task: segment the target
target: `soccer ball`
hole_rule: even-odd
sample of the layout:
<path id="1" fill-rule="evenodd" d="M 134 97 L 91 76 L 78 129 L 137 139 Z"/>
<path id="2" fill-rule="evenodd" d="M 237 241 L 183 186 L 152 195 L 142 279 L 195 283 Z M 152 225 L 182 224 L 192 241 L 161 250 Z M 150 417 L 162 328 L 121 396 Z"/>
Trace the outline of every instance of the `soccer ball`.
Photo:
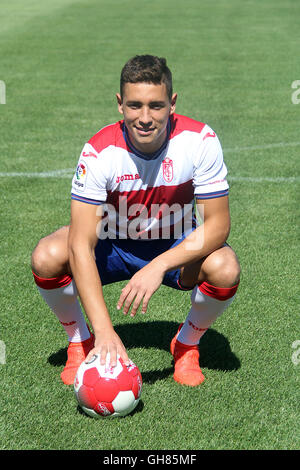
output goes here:
<path id="1" fill-rule="evenodd" d="M 83 362 L 78 369 L 74 382 L 74 387 L 75 395 L 80 406 L 85 413 L 94 418 L 125 416 L 132 412 L 135 408 L 140 400 L 142 385 L 142 377 L 138 367 L 131 361 L 127 367 L 118 354 L 117 359 L 117 365 L 113 368 L 109 366 L 109 355 L 108 353 L 105 365 L 100 365 L 100 355 L 94 355 L 89 362 Z"/>

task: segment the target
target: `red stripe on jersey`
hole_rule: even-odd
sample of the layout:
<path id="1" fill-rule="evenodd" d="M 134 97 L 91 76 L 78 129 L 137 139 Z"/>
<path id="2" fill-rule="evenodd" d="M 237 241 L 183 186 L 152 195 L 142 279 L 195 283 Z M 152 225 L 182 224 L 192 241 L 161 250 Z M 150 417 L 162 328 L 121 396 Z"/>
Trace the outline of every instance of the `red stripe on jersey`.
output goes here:
<path id="1" fill-rule="evenodd" d="M 72 277 L 68 275 L 64 275 L 53 278 L 44 278 L 40 277 L 37 275 L 32 271 L 34 278 L 36 284 L 41 288 L 49 290 L 51 289 L 55 289 L 67 286 L 72 281 Z"/>
<path id="2" fill-rule="evenodd" d="M 182 208 L 186 204 L 190 204 L 194 197 L 194 190 L 192 180 L 188 181 L 179 185 L 169 186 L 148 187 L 147 189 L 142 189 L 130 191 L 107 191 L 107 203 L 111 204 L 118 210 L 120 201 L 126 201 L 128 207 L 134 204 L 143 204 L 149 211 L 152 204 L 167 204 L 170 206 L 175 203 L 179 204 Z"/>
<path id="3" fill-rule="evenodd" d="M 185 116 L 177 114 L 173 114 L 172 116 L 171 114 L 171 126 L 170 139 L 178 135 L 184 131 L 190 131 L 198 133 L 201 133 L 205 125 L 205 123 L 200 122 Z"/>
<path id="4" fill-rule="evenodd" d="M 88 142 L 95 150 L 99 153 L 106 148 L 111 145 L 130 151 L 130 150 L 125 141 L 123 135 L 123 120 L 107 126 L 103 128 L 91 138 Z"/>
<path id="5" fill-rule="evenodd" d="M 124 119 L 113 124 L 107 126 L 98 131 L 88 142 L 95 150 L 99 153 L 110 145 L 124 149 L 131 152 L 130 148 L 127 145 L 123 135 L 123 131 Z M 169 139 L 171 139 L 185 130 L 200 133 L 206 124 L 203 123 L 179 114 L 174 114 L 170 116 L 171 128 Z"/>
<path id="6" fill-rule="evenodd" d="M 226 288 L 216 287 L 206 282 L 204 282 L 198 286 L 199 290 L 204 294 L 206 295 L 214 298 L 221 301 L 225 301 L 234 296 L 238 288 L 239 283 L 238 282 L 235 286 L 228 288 Z"/>

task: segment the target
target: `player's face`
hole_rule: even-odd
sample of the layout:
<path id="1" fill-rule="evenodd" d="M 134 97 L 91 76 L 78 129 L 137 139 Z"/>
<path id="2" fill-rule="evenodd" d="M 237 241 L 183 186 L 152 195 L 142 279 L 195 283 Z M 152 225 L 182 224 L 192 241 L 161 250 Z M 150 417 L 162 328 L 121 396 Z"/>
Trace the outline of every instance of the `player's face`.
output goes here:
<path id="1" fill-rule="evenodd" d="M 118 93 L 117 96 L 119 112 L 123 114 L 126 127 L 127 127 L 130 139 L 133 145 L 139 150 L 145 153 L 153 153 L 162 145 L 166 136 L 166 130 L 169 116 L 175 112 L 175 108 L 177 95 L 173 94 L 171 102 L 168 97 L 166 86 L 164 83 L 158 85 L 150 83 L 125 83 L 123 91 L 123 101 Z"/>

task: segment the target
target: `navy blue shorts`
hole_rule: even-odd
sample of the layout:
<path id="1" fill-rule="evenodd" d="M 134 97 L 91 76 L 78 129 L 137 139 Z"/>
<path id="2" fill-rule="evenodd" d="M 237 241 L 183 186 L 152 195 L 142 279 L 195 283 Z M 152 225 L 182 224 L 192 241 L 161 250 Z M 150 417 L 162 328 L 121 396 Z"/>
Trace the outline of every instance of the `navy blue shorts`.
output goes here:
<path id="1" fill-rule="evenodd" d="M 96 263 L 103 286 L 104 285 L 121 281 L 128 280 L 138 271 L 159 255 L 183 241 L 183 238 L 167 240 L 166 239 L 158 240 L 146 240 L 148 241 L 125 239 L 100 239 L 97 244 L 95 249 Z M 182 290 L 188 290 L 181 287 L 179 283 L 180 269 L 167 272 L 163 280 L 163 284 L 172 288 Z"/>

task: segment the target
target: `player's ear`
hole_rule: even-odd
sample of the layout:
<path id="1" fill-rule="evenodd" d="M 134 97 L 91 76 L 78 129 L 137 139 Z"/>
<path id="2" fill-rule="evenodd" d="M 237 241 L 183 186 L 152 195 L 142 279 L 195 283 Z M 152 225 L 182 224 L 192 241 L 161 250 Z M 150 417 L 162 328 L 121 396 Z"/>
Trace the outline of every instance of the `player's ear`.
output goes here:
<path id="1" fill-rule="evenodd" d="M 176 106 L 177 97 L 177 93 L 175 93 L 172 95 L 171 104 L 170 114 L 173 114 L 175 112 Z"/>
<path id="2" fill-rule="evenodd" d="M 123 114 L 123 104 L 121 96 L 119 93 L 116 93 L 116 96 L 118 105 L 118 109 L 121 114 Z"/>

